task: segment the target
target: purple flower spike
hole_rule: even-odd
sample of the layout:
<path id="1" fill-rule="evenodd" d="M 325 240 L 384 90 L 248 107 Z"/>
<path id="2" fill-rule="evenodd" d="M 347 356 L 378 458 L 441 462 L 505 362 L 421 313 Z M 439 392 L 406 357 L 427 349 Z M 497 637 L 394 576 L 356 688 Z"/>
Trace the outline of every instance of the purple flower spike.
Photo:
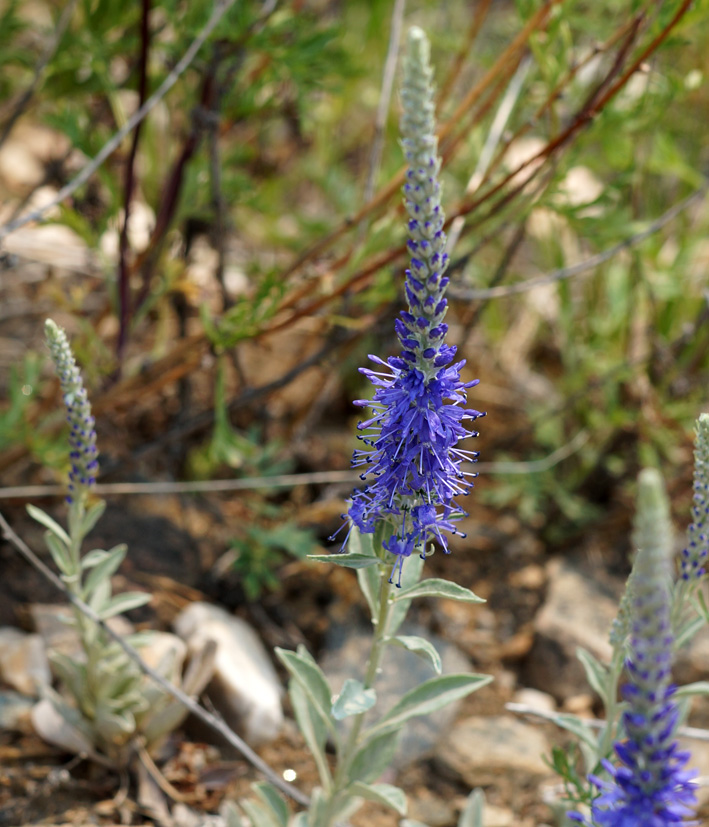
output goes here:
<path id="1" fill-rule="evenodd" d="M 592 802 L 590 820 L 578 813 L 569 814 L 575 821 L 596 827 L 669 827 L 676 824 L 699 825 L 685 820 L 693 815 L 696 802 L 694 779 L 697 773 L 685 770 L 690 754 L 680 750 L 675 736 L 679 717 L 670 674 L 673 639 L 670 632 L 671 592 L 671 552 L 669 508 L 660 475 L 655 469 L 646 469 L 639 477 L 638 505 L 634 537 L 638 550 L 628 584 L 624 608 L 626 614 L 623 623 L 617 625 L 616 632 L 622 627 L 628 635 L 629 652 L 626 664 L 628 682 L 623 688 L 623 699 L 628 704 L 620 722 L 625 737 L 615 743 L 616 765 L 605 759 L 601 762 L 610 780 L 590 774 L 589 779 L 600 793 Z"/>
<path id="2" fill-rule="evenodd" d="M 692 513 L 693 520 L 688 530 L 687 545 L 680 557 L 682 579 L 686 581 L 696 581 L 706 573 L 709 550 L 709 414 L 701 414 L 696 424 L 695 457 L 693 486 L 694 490 Z"/>
<path id="3" fill-rule="evenodd" d="M 353 493 L 348 515 L 362 533 L 372 533 L 384 521 L 390 529 L 383 547 L 396 557 L 390 581 L 400 585 L 403 560 L 415 552 L 425 557 L 428 542 L 436 542 L 448 553 L 448 535 L 456 533 L 455 522 L 464 515 L 453 499 L 470 491 L 475 473 L 462 470 L 462 462 L 476 462 L 477 453 L 457 448 L 459 441 L 478 434 L 463 425 L 485 415 L 466 407 L 466 390 L 478 382 L 463 382 L 460 374 L 464 361 L 452 364 L 456 349 L 443 342 L 448 326 L 442 321 L 448 309 L 444 294 L 449 279 L 442 276 L 448 263 L 438 176 L 440 168 L 435 131 L 432 78 L 428 42 L 422 30 L 413 27 L 409 33 L 402 91 L 402 144 L 409 167 L 403 193 L 408 220 L 410 260 L 404 285 L 408 308 L 395 323 L 402 356 L 385 361 L 370 355 L 378 370 L 361 369 L 377 390 L 369 404 L 374 416 L 359 425 L 365 447 L 354 452 L 353 467 L 364 467 L 373 480 L 367 488 Z"/>
<path id="4" fill-rule="evenodd" d="M 89 489 L 94 485 L 98 471 L 98 455 L 94 425 L 95 420 L 91 414 L 91 407 L 77 366 L 64 330 L 51 320 L 45 322 L 45 335 L 60 382 L 70 430 L 69 438 L 71 467 L 69 475 L 69 493 L 66 499 L 70 504 L 84 499 Z"/>

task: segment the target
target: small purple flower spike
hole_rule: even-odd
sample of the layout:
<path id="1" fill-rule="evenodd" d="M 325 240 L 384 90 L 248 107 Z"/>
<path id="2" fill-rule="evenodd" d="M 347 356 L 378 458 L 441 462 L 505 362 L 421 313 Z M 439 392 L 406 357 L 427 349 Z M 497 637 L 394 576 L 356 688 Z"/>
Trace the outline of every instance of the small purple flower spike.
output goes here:
<path id="1" fill-rule="evenodd" d="M 83 501 L 88 491 L 95 482 L 98 470 L 95 423 L 86 391 L 64 330 L 51 320 L 45 322 L 45 335 L 60 382 L 70 428 L 69 438 L 71 467 L 67 500 L 70 504 Z"/>
<path id="2" fill-rule="evenodd" d="M 669 827 L 676 824 L 699 824 L 684 820 L 693 815 L 696 798 L 693 780 L 696 774 L 685 769 L 691 754 L 680 750 L 676 737 L 679 713 L 673 697 L 676 687 L 671 684 L 673 638 L 671 630 L 671 553 L 669 509 L 660 473 L 653 469 L 645 469 L 639 477 L 638 507 L 634 537 L 638 550 L 630 579 L 627 605 L 629 654 L 626 663 L 628 681 L 621 692 L 628 707 L 620 719 L 625 737 L 616 741 L 614 748 L 618 762 L 616 766 L 604 758 L 601 762 L 611 780 L 605 780 L 590 774 L 589 779 L 600 793 L 592 802 L 590 820 L 578 813 L 568 814 L 576 822 L 597 827 Z"/>
<path id="3" fill-rule="evenodd" d="M 696 422 L 695 457 L 693 487 L 694 491 L 692 511 L 693 520 L 688 529 L 687 544 L 680 557 L 681 576 L 684 581 L 696 581 L 706 573 L 707 561 L 709 553 L 709 414 L 703 413 Z"/>

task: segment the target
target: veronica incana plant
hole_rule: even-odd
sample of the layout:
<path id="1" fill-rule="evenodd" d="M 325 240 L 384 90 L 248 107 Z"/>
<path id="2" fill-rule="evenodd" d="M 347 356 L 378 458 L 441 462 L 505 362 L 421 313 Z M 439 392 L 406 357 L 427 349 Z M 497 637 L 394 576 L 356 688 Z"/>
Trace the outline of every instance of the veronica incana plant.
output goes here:
<path id="1" fill-rule="evenodd" d="M 294 652 L 276 650 L 290 676 L 289 691 L 294 713 L 319 770 L 320 780 L 308 812 L 297 816 L 299 826 L 326 827 L 345 820 L 363 799 L 384 803 L 405 815 L 406 803 L 402 790 L 376 781 L 391 762 L 398 733 L 410 718 L 431 712 L 486 685 L 491 677 L 470 673 L 441 675 L 441 658 L 431 643 L 422 637 L 398 633 L 413 598 L 420 596 L 441 596 L 469 602 L 482 602 L 473 592 L 454 583 L 436 578 L 419 582 L 425 556 L 434 542 L 448 552 L 447 535 L 457 531 L 455 524 L 462 515 L 453 498 L 468 491 L 473 474 L 460 467 L 478 455 L 459 449 L 458 441 L 476 433 L 465 430 L 463 423 L 483 415 L 464 406 L 467 389 L 477 383 L 461 380 L 462 361 L 454 365 L 455 348 L 446 344 L 446 257 L 434 116 L 433 91 L 428 42 L 422 30 L 412 27 L 407 38 L 402 87 L 402 141 L 408 166 L 403 192 L 408 218 L 410 265 L 403 283 L 409 309 L 395 322 L 402 353 L 386 360 L 370 356 L 382 371 L 362 370 L 375 386 L 374 401 L 356 401 L 360 407 L 372 406 L 374 417 L 359 425 L 365 448 L 355 452 L 353 463 L 367 468 L 374 480 L 353 495 L 349 509 L 347 533 L 341 554 L 315 555 L 312 559 L 354 568 L 371 613 L 373 634 L 370 652 L 363 674 L 347 680 L 338 695 L 334 695 L 325 675 L 304 646 Z M 407 690 L 391 709 L 382 713 L 377 708 L 375 680 L 387 646 L 406 648 L 428 659 L 437 676 Z M 259 827 L 275 814 L 260 786 L 259 801 L 249 804 L 248 816 Z M 324 750 L 328 741 L 335 749 L 334 770 Z M 339 723 L 349 718 L 346 730 Z"/>
<path id="2" fill-rule="evenodd" d="M 107 633 L 75 607 L 73 617 L 81 648 L 81 656 L 77 658 L 55 651 L 49 653 L 53 667 L 61 682 L 64 694 L 47 689 L 48 698 L 67 726 L 78 732 L 89 750 L 121 767 L 130 761 L 138 741 L 149 748 L 185 718 L 186 711 L 143 675 L 138 667 Z M 123 543 L 108 550 L 98 549 L 83 552 L 84 541 L 104 512 L 105 502 L 92 499 L 98 468 L 96 436 L 90 402 L 65 332 L 49 319 L 45 326 L 46 341 L 59 379 L 69 432 L 69 473 L 67 530 L 39 508 L 28 506 L 29 514 L 45 527 L 46 544 L 69 592 L 88 605 L 104 621 L 149 602 L 150 595 L 141 591 L 112 595 L 111 578 L 125 557 L 127 548 Z M 168 658 L 158 665 L 158 671 L 166 675 L 171 673 L 173 664 Z M 45 732 L 44 718 L 35 714 L 35 723 L 41 735 Z M 133 635 L 130 641 L 135 645 L 145 642 L 145 635 Z M 79 743 L 69 735 L 67 745 Z"/>

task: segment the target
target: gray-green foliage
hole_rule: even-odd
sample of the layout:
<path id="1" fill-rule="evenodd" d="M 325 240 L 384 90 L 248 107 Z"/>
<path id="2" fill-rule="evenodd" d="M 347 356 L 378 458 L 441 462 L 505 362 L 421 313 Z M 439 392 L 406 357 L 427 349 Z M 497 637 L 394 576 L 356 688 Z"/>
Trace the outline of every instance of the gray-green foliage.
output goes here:
<path id="1" fill-rule="evenodd" d="M 639 474 L 637 503 L 632 538 L 634 550 L 632 567 L 610 634 L 613 651 L 610 663 L 602 663 L 589 652 L 579 647 L 577 655 L 584 669 L 589 685 L 602 701 L 605 714 L 603 726 L 598 731 L 582 719 L 572 715 L 557 714 L 551 718 L 557 725 L 573 734 L 584 763 L 580 772 L 570 752 L 555 748 L 551 764 L 564 781 L 567 808 L 590 803 L 593 794 L 586 777 L 589 773 L 599 773 L 602 759 L 611 759 L 614 743 L 624 737 L 621 714 L 627 704 L 618 700 L 618 691 L 626 660 L 633 621 L 633 606 L 648 606 L 651 601 L 641 598 L 644 590 L 656 600 L 658 591 L 664 590 L 668 610 L 674 619 L 674 645 L 675 651 L 688 642 L 708 619 L 700 600 L 689 600 L 695 593 L 680 576 L 675 582 L 672 574 L 674 549 L 669 503 L 661 474 L 655 469 L 645 469 Z M 706 681 L 680 686 L 675 695 L 682 720 L 688 712 L 688 700 L 693 696 L 709 694 L 709 685 Z M 698 449 L 695 455 L 695 474 L 703 473 L 704 445 L 699 445 L 705 432 L 706 414 L 697 421 Z"/>
<path id="2" fill-rule="evenodd" d="M 119 644 L 75 605 L 71 625 L 77 630 L 83 656 L 76 658 L 53 650 L 48 654 L 63 692 L 48 691 L 50 700 L 63 719 L 82 734 L 95 751 L 121 766 L 129 762 L 138 740 L 150 748 L 181 722 L 185 715 L 184 708 L 168 699 L 166 693 L 148 680 Z M 69 505 L 66 529 L 45 512 L 30 504 L 28 513 L 45 528 L 46 545 L 70 594 L 87 604 L 102 620 L 107 621 L 150 602 L 151 594 L 143 592 L 125 592 L 114 596 L 110 580 L 127 554 L 127 546 L 120 544 L 108 550 L 100 549 L 83 550 L 84 542 L 105 511 L 105 501 L 91 501 L 91 484 L 75 488 Z M 54 345 L 53 356 L 59 365 L 67 360 L 75 364 L 67 339 L 56 325 L 48 323 L 47 329 Z M 157 668 L 164 675 L 172 674 L 174 665 L 168 653 Z M 192 690 L 204 686 L 203 676 L 191 675 Z M 131 635 L 130 642 L 135 646 L 145 642 L 145 635 Z M 79 390 L 84 390 L 81 377 L 76 370 L 73 382 Z M 58 330 L 62 338 L 55 338 Z"/>
<path id="3" fill-rule="evenodd" d="M 365 681 L 347 679 L 339 695 L 335 696 L 326 676 L 304 646 L 293 652 L 277 649 L 276 653 L 290 675 L 289 693 L 296 720 L 318 767 L 321 785 L 313 797 L 313 805 L 301 821 L 309 827 L 325 827 L 344 818 L 364 800 L 386 804 L 404 816 L 406 808 L 403 792 L 388 784 L 374 783 L 391 761 L 399 732 L 412 718 L 428 714 L 487 685 L 492 677 L 473 673 L 440 675 L 440 657 L 431 643 L 423 638 L 395 635 L 412 601 L 418 597 L 448 598 L 471 602 L 482 602 L 473 592 L 441 579 L 419 580 L 422 569 L 420 557 L 410 558 L 404 568 L 402 590 L 394 589 L 388 581 L 390 565 L 384 562 L 385 553 L 374 549 L 372 535 L 361 535 L 353 525 L 347 553 L 339 555 L 313 555 L 310 559 L 354 568 L 372 614 L 374 638 Z M 377 715 L 375 677 L 378 664 L 390 645 L 407 648 L 428 659 L 439 674 L 405 692 L 390 710 Z M 328 742 L 335 749 L 335 771 L 331 770 L 326 751 Z M 353 719 L 346 734 L 337 725 L 345 718 Z M 266 825 L 265 814 L 259 810 L 259 825 Z"/>

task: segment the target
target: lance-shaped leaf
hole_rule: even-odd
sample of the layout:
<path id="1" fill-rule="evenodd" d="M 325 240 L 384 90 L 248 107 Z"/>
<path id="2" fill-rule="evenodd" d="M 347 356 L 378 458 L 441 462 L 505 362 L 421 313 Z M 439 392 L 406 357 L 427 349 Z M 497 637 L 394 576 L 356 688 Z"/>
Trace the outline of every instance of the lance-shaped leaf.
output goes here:
<path id="1" fill-rule="evenodd" d="M 433 678 L 406 693 L 389 712 L 367 732 L 368 737 L 394 731 L 410 718 L 434 712 L 447 704 L 464 697 L 488 684 L 492 681 L 492 676 L 470 673 L 462 673 Z"/>
<path id="2" fill-rule="evenodd" d="M 608 691 L 608 676 L 609 672 L 608 667 L 601 663 L 588 651 L 582 647 L 577 647 L 576 651 L 576 655 L 584 668 L 587 680 L 590 685 L 603 701 L 606 708 L 609 704 Z"/>
<path id="3" fill-rule="evenodd" d="M 364 684 L 360 681 L 352 679 L 347 679 L 340 694 L 335 702 L 332 706 L 332 715 L 337 720 L 342 720 L 347 717 L 365 712 L 372 708 L 376 702 L 376 693 L 374 689 L 370 688 L 365 688 Z"/>
<path id="4" fill-rule="evenodd" d="M 124 544 L 119 544 L 110 550 L 103 552 L 103 556 L 98 559 L 94 556 L 93 560 L 95 560 L 84 583 L 83 590 L 84 599 L 89 595 L 91 595 L 99 583 L 104 580 L 109 579 L 117 570 L 125 557 L 128 547 Z"/>
<path id="5" fill-rule="evenodd" d="M 386 732 L 366 742 L 354 755 L 348 771 L 348 777 L 353 780 L 366 782 L 370 782 L 378 778 L 390 765 L 396 750 L 397 733 Z"/>
<path id="6" fill-rule="evenodd" d="M 66 531 L 54 520 L 50 516 L 40 509 L 29 503 L 26 507 L 30 516 L 45 527 L 68 547 L 71 545 L 71 541 Z"/>
<path id="7" fill-rule="evenodd" d="M 460 816 L 457 827 L 483 827 L 484 805 L 484 794 L 480 788 L 475 788 L 469 796 L 463 809 Z"/>
<path id="8" fill-rule="evenodd" d="M 359 569 L 377 565 L 380 561 L 376 557 L 372 557 L 368 555 L 352 553 L 332 553 L 334 554 L 314 555 L 308 555 L 308 559 L 313 561 L 330 563 L 348 568 Z"/>
<path id="9" fill-rule="evenodd" d="M 294 679 L 301 685 L 313 707 L 323 722 L 331 731 L 335 731 L 334 721 L 331 714 L 332 693 L 324 673 L 307 652 L 301 645 L 297 652 L 276 648 L 275 653 Z"/>
<path id="10" fill-rule="evenodd" d="M 98 611 L 99 616 L 104 620 L 127 611 L 134 609 L 149 603 L 152 598 L 151 594 L 144 592 L 125 592 L 112 598 L 106 607 Z"/>
<path id="11" fill-rule="evenodd" d="M 404 588 L 393 595 L 392 600 L 396 601 L 418 597 L 435 597 L 451 599 L 471 603 L 485 603 L 484 599 L 477 596 L 472 591 L 453 582 L 438 578 L 431 578 L 420 582 L 410 588 Z"/>
<path id="12" fill-rule="evenodd" d="M 377 784 L 371 785 L 360 782 L 354 782 L 350 787 L 350 791 L 355 795 L 376 803 L 391 807 L 397 811 L 402 816 L 406 814 L 407 807 L 406 796 L 402 790 L 392 785 L 386 784 Z"/>
<path id="13" fill-rule="evenodd" d="M 436 673 L 440 675 L 442 671 L 442 665 L 440 655 L 433 645 L 427 639 L 417 636 L 407 636 L 402 635 L 390 638 L 385 641 L 390 644 L 395 645 L 413 652 L 431 663 Z"/>

